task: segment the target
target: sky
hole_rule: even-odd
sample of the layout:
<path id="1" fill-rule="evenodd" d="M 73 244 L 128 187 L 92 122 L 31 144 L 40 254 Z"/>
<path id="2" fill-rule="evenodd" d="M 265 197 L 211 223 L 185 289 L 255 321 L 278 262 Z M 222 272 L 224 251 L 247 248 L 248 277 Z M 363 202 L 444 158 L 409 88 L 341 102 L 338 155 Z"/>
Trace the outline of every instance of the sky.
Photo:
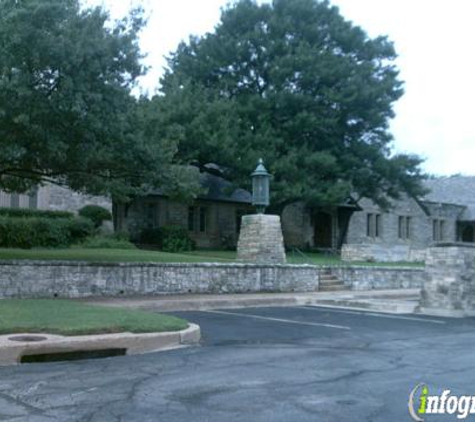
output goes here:
<path id="1" fill-rule="evenodd" d="M 396 116 L 391 123 L 391 131 L 394 137 L 394 152 L 416 153 L 426 159 L 423 169 L 430 174 L 443 175 L 459 174 L 475 175 L 475 120 L 473 102 L 475 98 L 475 25 L 472 20 L 475 15 L 475 0 L 454 0 L 450 2 L 438 0 L 331 0 L 332 4 L 340 8 L 340 12 L 346 19 L 363 28 L 371 38 L 385 34 L 394 44 L 398 57 L 396 64 L 400 71 L 400 77 L 405 83 L 405 95 L 394 105 Z M 148 74 L 140 80 L 140 89 L 145 93 L 154 93 L 165 64 L 164 56 L 175 49 L 181 40 L 187 40 L 190 35 L 202 35 L 213 30 L 219 21 L 221 8 L 227 5 L 227 0 L 85 0 L 90 4 L 104 5 L 115 18 L 123 16 L 132 5 L 143 5 L 148 17 L 148 24 L 141 34 L 140 44 L 147 57 L 144 61 L 150 68 Z"/>

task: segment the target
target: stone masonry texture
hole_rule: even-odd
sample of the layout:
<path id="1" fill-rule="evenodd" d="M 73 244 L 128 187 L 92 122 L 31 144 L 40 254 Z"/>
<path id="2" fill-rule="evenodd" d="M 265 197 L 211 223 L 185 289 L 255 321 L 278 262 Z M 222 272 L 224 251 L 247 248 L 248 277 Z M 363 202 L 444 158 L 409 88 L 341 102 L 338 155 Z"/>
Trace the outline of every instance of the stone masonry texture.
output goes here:
<path id="1" fill-rule="evenodd" d="M 286 261 L 280 217 L 276 215 L 254 214 L 242 217 L 241 229 L 238 244 L 238 260 L 262 263 L 285 263 Z"/>
<path id="2" fill-rule="evenodd" d="M 428 255 L 426 261 L 426 271 L 427 275 L 422 292 L 420 306 L 423 311 L 428 313 L 452 316 L 471 316 L 475 315 L 475 247 L 466 245 L 464 246 L 451 246 L 435 247 L 429 248 Z"/>
<path id="3" fill-rule="evenodd" d="M 402 261 L 407 262 L 424 262 L 426 257 L 427 249 L 414 247 L 410 245 L 391 245 L 369 244 L 346 244 L 342 246 L 341 257 L 343 261 L 353 262 L 357 261 L 364 262 L 398 262 Z"/>
<path id="4" fill-rule="evenodd" d="M 65 261 L 21 261 L 0 261 L 0 298 L 36 298 L 59 297 L 72 298 L 102 296 L 178 294 L 195 293 L 295 292 L 307 292 L 318 291 L 320 275 L 332 272 L 351 290 L 373 289 L 421 288 L 425 270 L 418 268 L 365 267 L 357 266 L 320 267 L 309 265 L 276 265 L 235 263 L 231 264 L 223 263 L 96 263 Z"/>

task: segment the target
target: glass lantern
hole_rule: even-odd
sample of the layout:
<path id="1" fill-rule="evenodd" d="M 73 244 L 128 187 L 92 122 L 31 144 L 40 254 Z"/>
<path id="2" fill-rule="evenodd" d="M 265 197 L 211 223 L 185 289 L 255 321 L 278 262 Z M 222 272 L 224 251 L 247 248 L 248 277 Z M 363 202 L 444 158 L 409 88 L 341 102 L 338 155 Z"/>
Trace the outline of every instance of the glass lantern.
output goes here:
<path id="1" fill-rule="evenodd" d="M 269 191 L 270 175 L 264 166 L 262 158 L 261 157 L 255 170 L 251 175 L 252 179 L 252 203 L 256 208 L 257 214 L 262 214 L 265 212 L 265 208 L 269 205 Z"/>

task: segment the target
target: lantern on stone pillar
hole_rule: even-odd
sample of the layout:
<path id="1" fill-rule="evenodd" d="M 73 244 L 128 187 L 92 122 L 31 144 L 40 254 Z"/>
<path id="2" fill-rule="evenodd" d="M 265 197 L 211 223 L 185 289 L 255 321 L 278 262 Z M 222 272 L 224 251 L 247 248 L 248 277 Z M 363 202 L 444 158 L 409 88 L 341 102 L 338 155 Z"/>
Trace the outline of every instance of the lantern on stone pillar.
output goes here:
<path id="1" fill-rule="evenodd" d="M 265 209 L 269 204 L 269 191 L 270 175 L 264 166 L 262 158 L 261 160 L 260 158 L 258 164 L 255 170 L 251 175 L 252 179 L 252 203 L 256 208 L 257 213 L 262 215 L 265 211 Z"/>

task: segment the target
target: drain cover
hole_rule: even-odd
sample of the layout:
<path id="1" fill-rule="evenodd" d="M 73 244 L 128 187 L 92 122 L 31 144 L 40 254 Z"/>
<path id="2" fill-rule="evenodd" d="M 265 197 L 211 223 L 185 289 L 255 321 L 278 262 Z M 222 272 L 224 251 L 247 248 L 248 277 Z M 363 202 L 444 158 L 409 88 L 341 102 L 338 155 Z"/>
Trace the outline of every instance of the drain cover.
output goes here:
<path id="1" fill-rule="evenodd" d="M 38 342 L 43 341 L 47 339 L 47 337 L 35 335 L 21 335 L 17 336 L 9 337 L 8 339 L 12 341 L 25 342 Z"/>

